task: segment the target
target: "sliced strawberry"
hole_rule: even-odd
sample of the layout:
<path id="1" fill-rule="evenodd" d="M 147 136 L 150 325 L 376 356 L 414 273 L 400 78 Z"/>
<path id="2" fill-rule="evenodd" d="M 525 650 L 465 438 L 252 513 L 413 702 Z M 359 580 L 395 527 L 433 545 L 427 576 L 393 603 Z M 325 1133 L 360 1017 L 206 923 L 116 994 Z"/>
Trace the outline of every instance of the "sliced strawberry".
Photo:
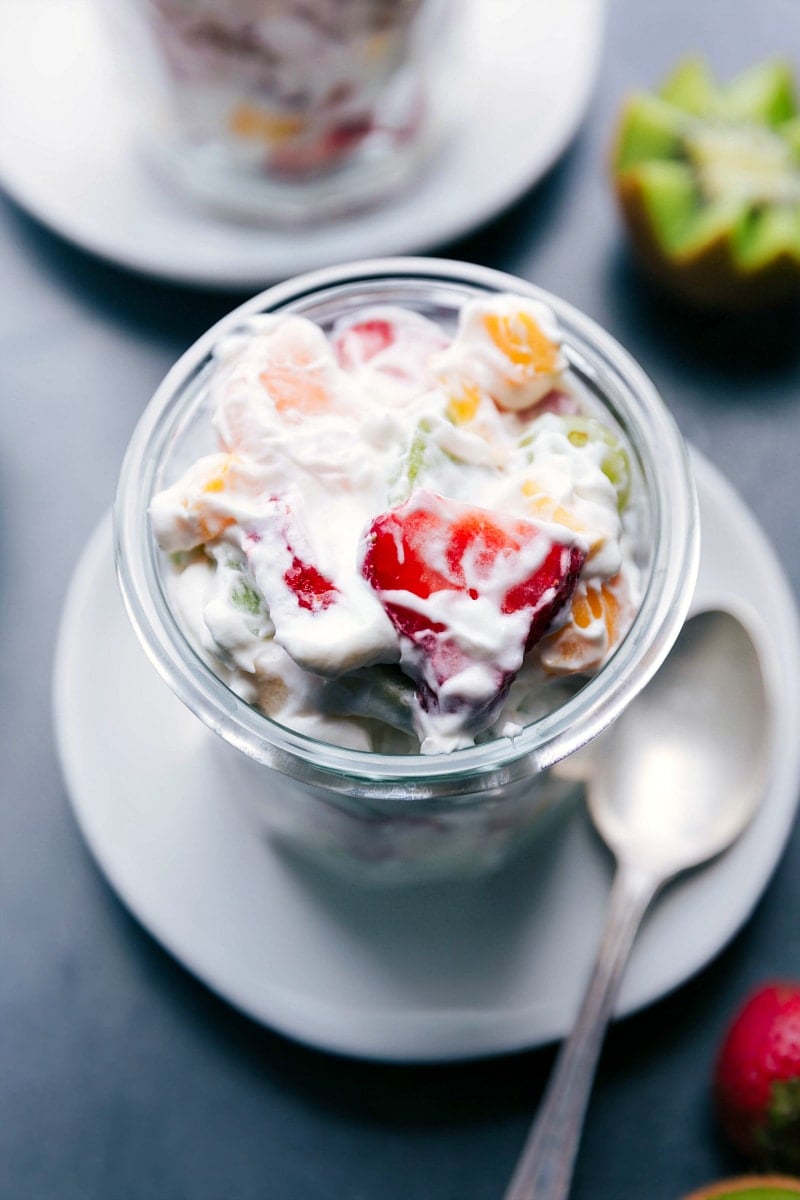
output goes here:
<path id="1" fill-rule="evenodd" d="M 422 316 L 393 306 L 383 305 L 367 311 L 361 318 L 350 324 L 342 323 L 334 331 L 331 341 L 339 366 L 346 371 L 354 372 L 367 367 L 417 390 L 424 390 L 433 386 L 435 381 L 431 368 L 431 357 L 442 351 L 449 343 L 439 326 Z"/>
<path id="2" fill-rule="evenodd" d="M 312 551 L 306 535 L 285 498 L 274 496 L 264 506 L 265 521 L 245 534 L 243 547 L 254 576 L 276 622 L 301 615 L 300 610 L 313 614 L 320 613 L 336 602 L 340 595 L 337 586 L 312 562 Z"/>
<path id="3" fill-rule="evenodd" d="M 419 683 L 424 706 L 444 711 L 471 710 L 472 723 L 486 720 L 502 699 L 530 647 L 543 636 L 559 609 L 572 597 L 586 554 L 579 545 L 555 541 L 530 521 L 467 505 L 421 489 L 406 504 L 377 516 L 368 529 L 363 549 L 362 574 L 374 589 L 401 638 L 402 665 Z M 496 659 L 489 658 L 483 646 L 495 647 Z M 474 667 L 482 668 L 482 674 L 464 675 Z M 523 619 L 503 621 L 519 613 Z"/>
<path id="4" fill-rule="evenodd" d="M 352 570 L 342 570 L 334 549 L 325 547 L 310 532 L 301 495 L 295 491 L 263 499 L 243 535 L 242 544 L 251 580 L 268 608 L 276 642 L 304 669 L 321 676 L 337 676 L 379 662 L 389 662 L 396 654 L 396 643 L 386 615 L 375 597 Z"/>
<path id="5" fill-rule="evenodd" d="M 333 167 L 347 159 L 372 131 L 373 123 L 369 115 L 351 117 L 314 138 L 305 140 L 301 137 L 288 138 L 284 143 L 273 147 L 266 164 L 271 172 L 288 176 L 310 176 Z"/>
<path id="6" fill-rule="evenodd" d="M 331 156 L 346 152 L 358 146 L 373 129 L 373 121 L 369 114 L 358 116 L 353 116 L 330 130 L 325 139 L 324 146 Z"/>
<path id="7" fill-rule="evenodd" d="M 302 560 L 287 543 L 287 548 L 292 554 L 292 562 L 283 575 L 283 579 L 288 588 L 294 593 L 300 607 L 312 612 L 323 610 L 335 602 L 338 592 L 336 586 L 313 565 Z"/>
<path id="8" fill-rule="evenodd" d="M 353 370 L 367 362 L 392 344 L 395 339 L 395 328 L 389 320 L 375 318 L 355 323 L 345 327 L 336 335 L 333 345 L 340 366 L 346 370 Z"/>

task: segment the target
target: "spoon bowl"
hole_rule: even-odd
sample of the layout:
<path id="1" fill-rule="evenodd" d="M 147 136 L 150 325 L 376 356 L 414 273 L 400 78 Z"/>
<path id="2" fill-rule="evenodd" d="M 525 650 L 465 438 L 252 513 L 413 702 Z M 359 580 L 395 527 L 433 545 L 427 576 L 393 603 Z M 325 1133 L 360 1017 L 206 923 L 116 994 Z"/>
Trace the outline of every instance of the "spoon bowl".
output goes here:
<path id="1" fill-rule="evenodd" d="M 628 712 L 598 740 L 595 768 L 587 787 L 588 808 L 594 824 L 619 861 L 663 873 L 665 878 L 709 860 L 727 847 L 748 824 L 765 791 L 768 766 L 768 699 L 759 657 L 750 634 L 736 617 L 725 611 L 707 611 L 688 621 L 663 667 Z"/>
<path id="2" fill-rule="evenodd" d="M 735 616 L 722 610 L 701 613 L 687 622 L 664 665 L 638 699 L 594 744 L 588 760 L 587 800 L 592 820 L 618 861 L 605 930 L 590 981 L 572 1033 L 563 1046 L 539 1112 L 507 1190 L 504 1200 L 564 1200 L 568 1193 L 581 1130 L 599 1052 L 635 934 L 652 899 L 668 880 L 717 856 L 738 838 L 754 815 L 766 791 L 769 741 L 768 698 L 761 662 L 749 632 Z"/>

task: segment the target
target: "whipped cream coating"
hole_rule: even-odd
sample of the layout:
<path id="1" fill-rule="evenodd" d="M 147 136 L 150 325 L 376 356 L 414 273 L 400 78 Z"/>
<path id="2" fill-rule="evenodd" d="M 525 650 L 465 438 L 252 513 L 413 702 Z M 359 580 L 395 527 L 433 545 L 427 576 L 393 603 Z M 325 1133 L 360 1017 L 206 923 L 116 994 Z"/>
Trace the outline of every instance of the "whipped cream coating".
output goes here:
<path id="1" fill-rule="evenodd" d="M 168 597 L 189 641 L 232 689 L 281 724 L 342 747 L 391 753 L 444 753 L 490 737 L 513 736 L 530 721 L 554 708 L 603 665 L 627 631 L 638 607 L 641 585 L 636 560 L 639 519 L 636 483 L 623 436 L 571 375 L 556 319 L 547 306 L 520 296 L 501 294 L 466 301 L 452 331 L 407 308 L 384 305 L 360 309 L 325 330 L 300 315 L 255 317 L 217 345 L 206 388 L 208 451 L 151 500 L 152 531 L 165 557 Z"/>

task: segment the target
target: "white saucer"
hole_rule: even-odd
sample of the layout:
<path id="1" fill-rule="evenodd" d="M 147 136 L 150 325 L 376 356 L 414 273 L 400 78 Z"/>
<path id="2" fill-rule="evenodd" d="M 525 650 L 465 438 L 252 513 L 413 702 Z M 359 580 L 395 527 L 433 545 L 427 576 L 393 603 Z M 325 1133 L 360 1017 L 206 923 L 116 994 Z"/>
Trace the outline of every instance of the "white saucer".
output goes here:
<path id="1" fill-rule="evenodd" d="M 597 0 L 457 0 L 462 14 L 465 47 L 453 84 L 461 113 L 435 162 L 407 193 L 371 213 L 295 234 L 230 223 L 194 209 L 161 187 L 141 163 L 132 142 L 119 85 L 94 0 L 3 0 L 0 10 L 0 112 L 7 114 L 0 146 L 0 182 L 20 205 L 66 238 L 111 261 L 148 274 L 197 285 L 254 289 L 305 270 L 353 259 L 427 250 L 460 236 L 506 207 L 549 168 L 574 134 L 591 94 L 602 43 L 604 4 Z"/>
<path id="2" fill-rule="evenodd" d="M 174 698 L 145 658 L 124 614 L 114 575 L 108 520 L 95 533 L 79 565 L 67 599 L 56 659 L 54 697 L 57 736 L 62 763 L 78 822 L 99 864 L 124 901 L 149 931 L 199 978 L 252 1017 L 313 1046 L 371 1058 L 417 1061 L 470 1057 L 530 1047 L 563 1035 L 572 1021 L 600 932 L 610 879 L 611 861 L 592 833 L 581 809 L 561 812 L 534 848 L 498 874 L 468 883 L 365 892 L 286 858 L 259 837 L 225 791 L 218 756 L 209 752 L 213 735 Z M 714 865 L 673 886 L 656 905 L 640 934 L 623 987 L 618 1011 L 626 1013 L 662 995 L 704 965 L 744 922 L 772 873 L 790 830 L 800 787 L 800 633 L 792 594 L 775 556 L 742 501 L 706 462 L 695 455 L 705 545 L 695 608 L 723 603 L 751 617 L 765 662 L 774 709 L 773 775 L 763 808 L 741 841 Z"/>

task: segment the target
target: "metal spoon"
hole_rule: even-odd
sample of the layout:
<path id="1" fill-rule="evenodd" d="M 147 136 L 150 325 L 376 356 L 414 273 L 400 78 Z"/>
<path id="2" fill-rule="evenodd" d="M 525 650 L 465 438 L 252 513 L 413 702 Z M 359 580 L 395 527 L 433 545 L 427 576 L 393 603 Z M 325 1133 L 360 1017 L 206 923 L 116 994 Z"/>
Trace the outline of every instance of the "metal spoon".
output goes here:
<path id="1" fill-rule="evenodd" d="M 744 831 L 764 794 L 767 779 L 768 703 L 760 661 L 749 634 L 737 619 L 724 611 L 705 612 L 688 621 L 664 666 L 626 713 L 595 744 L 587 787 L 589 808 L 594 824 L 618 860 L 605 931 L 591 979 L 573 1031 L 562 1047 L 540 1109 L 503 1200 L 561 1200 L 568 1195 L 583 1120 L 601 1045 L 636 931 L 652 899 L 667 880 L 718 855 Z"/>

